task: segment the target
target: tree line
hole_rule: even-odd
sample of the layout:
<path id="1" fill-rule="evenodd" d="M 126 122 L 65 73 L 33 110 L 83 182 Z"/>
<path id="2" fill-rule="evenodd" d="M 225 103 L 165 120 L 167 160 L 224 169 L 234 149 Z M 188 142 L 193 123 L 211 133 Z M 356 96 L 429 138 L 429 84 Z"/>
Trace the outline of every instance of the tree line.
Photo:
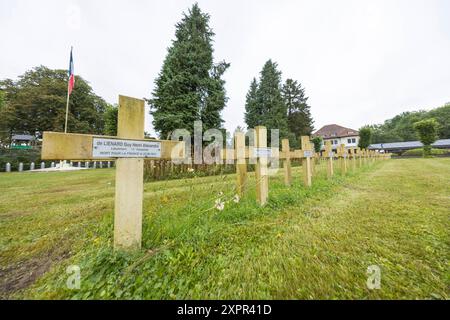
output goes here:
<path id="1" fill-rule="evenodd" d="M 422 142 L 423 146 L 423 156 L 431 156 L 431 145 L 438 139 L 450 139 L 450 103 L 446 103 L 444 106 L 427 111 L 423 110 L 411 112 L 404 112 L 391 119 L 385 121 L 384 124 L 376 125 L 367 125 L 359 129 L 359 147 L 366 148 L 371 144 L 387 143 L 394 142 L 414 141 L 418 140 Z"/>
<path id="2" fill-rule="evenodd" d="M 175 37 L 169 47 L 160 72 L 155 81 L 155 86 L 150 98 L 146 99 L 153 117 L 153 126 L 160 138 L 167 139 L 175 129 L 186 129 L 192 133 L 194 121 L 202 120 L 204 130 L 214 128 L 223 130 L 224 121 L 221 114 L 228 100 L 223 75 L 231 65 L 225 61 L 214 62 L 213 38 L 215 34 L 209 25 L 210 15 L 203 12 L 195 3 L 182 17 L 181 21 L 176 24 Z M 52 70 L 42 65 L 20 75 L 17 81 L 7 79 L 0 82 L 0 141 L 7 141 L 13 133 L 28 133 L 39 136 L 45 131 L 60 131 L 64 130 L 65 108 L 68 76 L 66 70 Z M 277 69 L 277 64 L 269 60 L 264 66 L 259 79 L 252 82 L 247 98 L 245 119 L 249 129 L 259 125 L 280 129 L 281 138 L 289 137 L 295 147 L 299 135 L 312 133 L 313 123 L 304 89 L 296 80 L 288 79 L 282 86 L 281 73 Z M 89 83 L 80 76 L 76 76 L 76 86 L 70 98 L 68 128 L 69 132 L 115 135 L 117 126 L 117 106 L 109 104 L 99 96 L 94 93 Z"/>
<path id="3" fill-rule="evenodd" d="M 368 125 L 362 128 L 371 130 L 371 143 L 386 143 L 393 142 L 414 141 L 419 140 L 420 136 L 414 125 L 416 123 L 423 120 L 434 119 L 437 123 L 437 139 L 450 139 L 450 103 L 446 103 L 444 106 L 433 109 L 429 111 L 422 110 L 409 112 L 404 112 L 390 119 L 386 120 L 383 124 L 373 125 Z"/>
<path id="4" fill-rule="evenodd" d="M 40 137 L 43 131 L 60 131 L 64 130 L 68 75 L 66 70 L 52 70 L 42 65 L 26 72 L 15 81 L 8 79 L 0 81 L 0 144 L 8 143 L 13 133 L 27 133 Z M 104 134 L 108 124 L 105 115 L 114 107 L 110 105 L 102 98 L 94 93 L 89 83 L 80 76 L 76 76 L 76 88 L 70 96 L 68 130 L 70 132 Z"/>
<path id="5" fill-rule="evenodd" d="M 182 16 L 181 21 L 176 24 L 175 36 L 167 51 L 161 70 L 156 79 L 154 89 L 146 100 L 150 106 L 150 113 L 153 117 L 153 125 L 160 138 L 167 139 L 174 129 L 186 129 L 192 132 L 194 121 L 202 120 L 204 130 L 212 128 L 223 129 L 224 120 L 221 113 L 227 104 L 224 75 L 230 65 L 227 61 L 215 61 L 213 43 L 215 34 L 209 25 L 210 17 L 195 4 Z M 22 74 L 16 81 L 9 79 L 0 81 L 0 145 L 9 139 L 13 133 L 28 133 L 38 136 L 44 131 L 63 131 L 68 78 L 66 70 L 52 70 L 42 65 Z M 291 147 L 299 147 L 299 135 L 311 135 L 314 128 L 314 124 L 304 87 L 296 80 L 287 78 L 283 83 L 281 73 L 276 62 L 269 60 L 264 64 L 258 78 L 253 78 L 246 96 L 245 109 L 245 123 L 249 129 L 259 125 L 280 130 L 280 138 L 289 138 Z M 70 98 L 68 132 L 116 135 L 117 123 L 117 105 L 108 104 L 104 99 L 94 93 L 89 83 L 80 76 L 76 76 L 76 86 Z M 442 107 L 429 111 L 405 112 L 379 125 L 370 125 L 360 129 L 364 141 L 372 143 L 417 140 L 418 134 L 413 124 L 421 120 L 434 118 L 438 123 L 438 138 L 450 138 L 450 103 Z"/>

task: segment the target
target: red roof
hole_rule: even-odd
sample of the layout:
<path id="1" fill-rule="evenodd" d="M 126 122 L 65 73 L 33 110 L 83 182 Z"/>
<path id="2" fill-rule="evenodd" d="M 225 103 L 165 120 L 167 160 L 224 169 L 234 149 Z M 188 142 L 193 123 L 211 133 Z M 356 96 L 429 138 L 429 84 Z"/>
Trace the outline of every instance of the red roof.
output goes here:
<path id="1" fill-rule="evenodd" d="M 336 137 L 336 138 L 352 136 L 358 136 L 359 132 L 358 131 L 353 129 L 340 126 L 335 124 L 330 124 L 332 125 L 327 125 L 323 127 L 319 130 L 314 133 L 313 136 L 319 136 L 323 138 L 332 138 Z"/>

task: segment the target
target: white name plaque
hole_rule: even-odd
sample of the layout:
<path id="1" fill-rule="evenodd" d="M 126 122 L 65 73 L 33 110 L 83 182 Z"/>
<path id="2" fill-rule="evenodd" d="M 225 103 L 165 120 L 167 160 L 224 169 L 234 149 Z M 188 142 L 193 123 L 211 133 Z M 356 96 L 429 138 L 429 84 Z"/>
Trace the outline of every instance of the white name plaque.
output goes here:
<path id="1" fill-rule="evenodd" d="M 93 137 L 93 148 L 92 152 L 93 158 L 161 158 L 161 142 L 153 141 L 131 140 L 97 138 Z"/>
<path id="2" fill-rule="evenodd" d="M 253 155 L 255 158 L 264 157 L 270 157 L 272 156 L 272 152 L 271 148 L 254 148 L 253 151 Z"/>
<path id="3" fill-rule="evenodd" d="M 303 153 L 305 158 L 309 158 L 313 156 L 313 152 L 311 151 L 304 151 Z"/>

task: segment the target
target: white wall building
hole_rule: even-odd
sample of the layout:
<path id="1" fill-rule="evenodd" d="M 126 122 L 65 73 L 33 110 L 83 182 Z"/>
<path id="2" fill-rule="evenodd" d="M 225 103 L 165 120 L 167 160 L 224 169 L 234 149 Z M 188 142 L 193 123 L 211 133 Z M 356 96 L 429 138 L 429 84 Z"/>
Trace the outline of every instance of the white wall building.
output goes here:
<path id="1" fill-rule="evenodd" d="M 357 147 L 359 142 L 359 132 L 356 130 L 340 126 L 335 124 L 330 124 L 332 125 L 327 125 L 323 127 L 319 130 L 314 133 L 313 137 L 319 136 L 323 138 L 324 142 L 330 140 L 334 150 L 343 143 L 346 148 L 350 148 Z"/>

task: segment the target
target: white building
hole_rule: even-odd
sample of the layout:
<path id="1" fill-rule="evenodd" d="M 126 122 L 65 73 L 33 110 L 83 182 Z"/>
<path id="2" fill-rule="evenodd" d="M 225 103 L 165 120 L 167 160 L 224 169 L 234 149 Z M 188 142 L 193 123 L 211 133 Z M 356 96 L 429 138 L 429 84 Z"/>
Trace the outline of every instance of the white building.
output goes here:
<path id="1" fill-rule="evenodd" d="M 346 148 L 350 148 L 357 147 L 359 142 L 359 132 L 356 130 L 340 126 L 335 124 L 330 124 L 332 125 L 327 125 L 323 127 L 319 130 L 313 133 L 313 137 L 319 136 L 323 138 L 324 143 L 329 140 L 331 141 L 332 147 L 334 150 L 343 143 Z"/>

